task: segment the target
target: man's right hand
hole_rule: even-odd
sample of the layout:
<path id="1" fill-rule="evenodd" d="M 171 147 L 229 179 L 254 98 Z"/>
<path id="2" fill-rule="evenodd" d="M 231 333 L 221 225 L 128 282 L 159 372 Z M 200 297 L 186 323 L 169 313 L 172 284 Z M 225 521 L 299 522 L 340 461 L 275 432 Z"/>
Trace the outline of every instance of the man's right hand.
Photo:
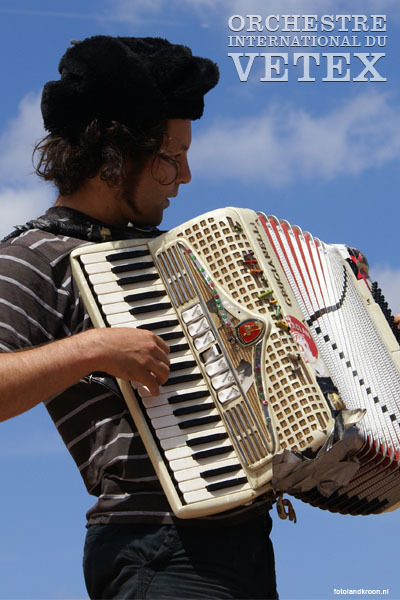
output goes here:
<path id="1" fill-rule="evenodd" d="M 163 339 L 149 331 L 135 328 L 103 328 L 97 330 L 99 358 L 100 370 L 122 379 L 137 381 L 148 387 L 152 395 L 157 395 L 159 391 L 159 386 L 165 383 L 169 376 L 169 346 Z"/>

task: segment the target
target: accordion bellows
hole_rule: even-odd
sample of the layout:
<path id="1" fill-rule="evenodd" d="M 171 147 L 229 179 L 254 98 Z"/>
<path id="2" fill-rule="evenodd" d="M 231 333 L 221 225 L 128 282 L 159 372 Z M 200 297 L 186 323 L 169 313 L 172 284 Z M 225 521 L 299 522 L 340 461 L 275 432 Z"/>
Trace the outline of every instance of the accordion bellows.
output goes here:
<path id="1" fill-rule="evenodd" d="M 398 343 L 390 331 L 389 341 L 380 333 L 385 319 L 363 280 L 361 293 L 351 269 L 338 249 L 326 246 L 275 220 L 246 209 L 225 208 L 202 215 L 153 240 L 129 240 L 92 245 L 76 250 L 71 255 L 72 268 L 94 326 L 149 328 L 169 342 L 171 350 L 171 374 L 156 398 L 143 386 L 119 380 L 120 386 L 175 515 L 188 518 L 221 512 L 248 502 L 260 495 L 286 491 L 323 508 L 356 514 L 385 511 L 400 500 L 395 478 L 398 469 L 397 438 Z M 304 250 L 314 248 L 308 259 Z"/>
<path id="2" fill-rule="evenodd" d="M 353 250 L 343 245 L 329 245 L 296 227 L 270 216 L 259 215 L 269 240 L 280 263 L 328 371 L 340 394 L 341 407 L 348 409 L 364 409 L 365 415 L 356 427 L 364 443 L 356 455 L 361 465 L 355 478 L 328 498 L 323 498 L 316 489 L 299 497 L 320 507 L 348 514 L 367 514 L 395 508 L 400 499 L 399 471 L 400 421 L 399 407 L 400 401 L 400 368 L 399 335 L 384 299 L 368 279 L 364 263 L 359 268 Z"/>

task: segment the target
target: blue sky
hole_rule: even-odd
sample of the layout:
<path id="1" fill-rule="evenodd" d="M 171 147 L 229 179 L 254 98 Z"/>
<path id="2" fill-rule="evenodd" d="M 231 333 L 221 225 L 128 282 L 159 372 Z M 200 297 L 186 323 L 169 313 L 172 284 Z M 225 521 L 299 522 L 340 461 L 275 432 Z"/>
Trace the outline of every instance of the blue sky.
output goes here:
<path id="1" fill-rule="evenodd" d="M 55 200 L 55 192 L 32 175 L 31 154 L 33 143 L 43 134 L 39 107 L 41 88 L 46 81 L 57 78 L 57 64 L 70 41 L 97 34 L 167 37 L 170 41 L 190 45 L 194 53 L 214 59 L 220 65 L 221 82 L 206 98 L 205 117 L 193 125 L 193 143 L 190 156 L 193 178 L 168 209 L 163 226 L 169 229 L 203 212 L 225 206 L 248 207 L 284 218 L 328 242 L 348 243 L 363 249 L 393 311 L 400 312 L 400 269 L 397 255 L 399 211 L 397 198 L 400 181 L 400 96 L 399 75 L 400 6 L 397 0 L 129 0 L 44 1 L 0 0 L 0 65 L 2 80 L 0 123 L 0 235 L 6 234 L 14 226 L 40 214 Z M 87 510 L 93 503 L 42 406 L 0 426 L 0 462 L 2 474 L 0 568 L 0 599 L 87 598 L 80 566 Z M 400 511 L 375 517 L 349 517 L 333 515 L 294 501 L 298 524 L 280 521 L 274 510 L 274 539 L 280 595 L 283 600 L 336 599 L 335 589 L 389 590 L 389 600 L 400 600 L 400 590 L 395 565 L 398 553 L 395 533 L 400 527 Z M 340 36 L 357 35 L 362 47 L 228 48 L 229 16 L 251 14 L 266 15 L 386 15 L 385 47 L 364 48 L 364 37 L 371 31 L 341 32 Z M 288 81 L 260 81 L 265 75 L 263 58 L 256 57 L 247 81 L 240 81 L 229 52 L 288 53 Z M 326 82 L 326 52 L 350 53 L 350 81 Z M 387 81 L 353 82 L 364 66 L 353 54 L 379 51 L 383 55 L 374 66 Z M 301 62 L 293 67 L 293 52 L 321 53 L 319 68 L 312 62 L 311 73 L 317 81 L 301 82 Z"/>

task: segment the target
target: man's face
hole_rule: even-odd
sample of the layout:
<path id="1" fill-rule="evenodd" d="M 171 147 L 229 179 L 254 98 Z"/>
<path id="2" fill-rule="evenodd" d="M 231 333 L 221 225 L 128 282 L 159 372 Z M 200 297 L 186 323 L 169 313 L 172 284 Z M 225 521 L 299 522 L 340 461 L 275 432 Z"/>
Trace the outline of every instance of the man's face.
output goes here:
<path id="1" fill-rule="evenodd" d="M 163 212 L 170 204 L 169 198 L 177 196 L 180 184 L 190 182 L 191 176 L 187 156 L 191 141 L 191 121 L 182 119 L 168 120 L 167 132 L 158 156 L 149 158 L 139 176 L 129 177 L 129 167 L 125 183 L 120 191 L 120 205 L 124 220 L 143 225 L 159 225 L 163 217 Z"/>

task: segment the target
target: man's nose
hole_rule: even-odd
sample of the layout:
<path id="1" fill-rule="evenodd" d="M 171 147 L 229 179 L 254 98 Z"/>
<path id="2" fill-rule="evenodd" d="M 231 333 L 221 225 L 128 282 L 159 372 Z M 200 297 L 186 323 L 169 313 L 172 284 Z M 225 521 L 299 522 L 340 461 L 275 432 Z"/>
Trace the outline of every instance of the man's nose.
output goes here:
<path id="1" fill-rule="evenodd" d="M 190 182 L 191 180 L 191 173 L 188 161 L 186 157 L 181 161 L 180 166 L 178 178 L 178 183 L 183 183 L 185 184 Z"/>

